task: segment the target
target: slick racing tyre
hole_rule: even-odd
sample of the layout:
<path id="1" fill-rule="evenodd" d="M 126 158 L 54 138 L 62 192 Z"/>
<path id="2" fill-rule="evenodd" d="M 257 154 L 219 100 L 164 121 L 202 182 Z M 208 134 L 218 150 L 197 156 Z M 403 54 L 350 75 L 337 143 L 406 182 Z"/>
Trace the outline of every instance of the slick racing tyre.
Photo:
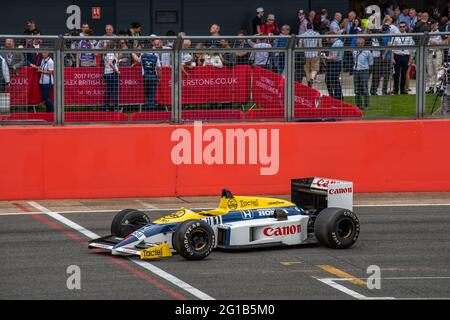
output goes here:
<path id="1" fill-rule="evenodd" d="M 342 249 L 351 247 L 357 240 L 360 232 L 360 224 L 356 214 L 349 210 L 340 208 L 326 208 L 320 212 L 315 221 L 314 232 L 316 237 L 321 244 L 330 248 Z"/>
<path id="2" fill-rule="evenodd" d="M 142 227 L 151 222 L 149 218 L 145 213 L 134 209 L 125 209 L 116 214 L 112 222 L 111 227 L 111 234 L 115 235 L 115 236 L 123 238 Z"/>
<path id="3" fill-rule="evenodd" d="M 174 247 L 181 256 L 188 260 L 200 260 L 205 258 L 210 254 L 214 247 L 215 241 L 215 235 L 211 226 L 202 220 L 188 220 L 181 224 L 174 233 L 173 240 Z"/>

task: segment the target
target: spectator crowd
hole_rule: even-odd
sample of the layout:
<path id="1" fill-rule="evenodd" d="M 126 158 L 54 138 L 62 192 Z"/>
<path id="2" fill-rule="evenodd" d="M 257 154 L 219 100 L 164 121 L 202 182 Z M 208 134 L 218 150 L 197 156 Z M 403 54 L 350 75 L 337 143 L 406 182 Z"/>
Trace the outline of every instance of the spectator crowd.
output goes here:
<path id="1" fill-rule="evenodd" d="M 440 11 L 440 0 L 432 0 L 430 6 L 423 10 L 403 5 L 404 1 L 357 0 L 353 10 L 347 13 L 335 12 L 332 16 L 326 8 L 319 11 L 299 9 L 297 13 L 298 22 L 295 27 L 278 21 L 275 13 L 266 14 L 263 7 L 257 8 L 253 19 L 249 22 L 250 32 L 240 29 L 236 35 L 242 37 L 231 41 L 220 37 L 220 24 L 213 24 L 209 31 L 211 38 L 207 41 L 192 42 L 186 39 L 182 43 L 184 50 L 181 59 L 184 73 L 197 66 L 228 67 L 239 64 L 249 64 L 262 67 L 281 74 L 285 72 L 286 63 L 284 53 L 260 50 L 250 52 L 249 48 L 262 49 L 285 48 L 292 35 L 298 35 L 296 47 L 305 49 L 295 54 L 295 79 L 311 87 L 316 86 L 318 74 L 324 73 L 326 85 L 329 95 L 337 99 L 343 100 L 342 78 L 344 73 L 353 78 L 353 85 L 356 103 L 361 109 L 369 107 L 369 96 L 393 94 L 409 94 L 409 82 L 415 71 L 415 46 L 418 39 L 407 34 L 429 32 L 428 42 L 429 46 L 448 44 L 450 37 L 443 36 L 437 32 L 450 32 L 450 0 L 444 9 Z M 173 41 L 162 41 L 152 34 L 153 40 L 141 41 L 138 37 L 143 35 L 141 23 L 133 22 L 128 29 L 116 33 L 112 24 L 106 24 L 104 35 L 110 38 L 87 38 L 94 34 L 88 23 L 83 23 L 80 30 L 74 30 L 69 35 L 82 37 L 65 44 L 71 49 L 86 49 L 86 53 L 65 54 L 64 67 L 92 67 L 99 66 L 103 67 L 106 86 L 104 110 L 119 110 L 118 100 L 120 68 L 141 65 L 147 110 L 155 109 L 155 96 L 161 67 L 171 66 L 172 55 L 162 49 L 172 49 Z M 0 53 L 0 92 L 4 92 L 9 84 L 11 72 L 16 75 L 21 67 L 28 66 L 35 68 L 41 75 L 42 95 L 49 111 L 54 110 L 49 95 L 53 81 L 54 62 L 48 53 L 31 53 L 23 54 L 13 51 Z M 437 74 L 444 62 L 450 61 L 450 51 L 444 47 L 429 47 L 427 54 L 427 93 L 435 93 L 438 89 Z M 17 43 L 12 39 L 7 39 L 3 45 L 7 48 L 46 48 L 41 39 L 36 38 Z M 24 35 L 41 36 L 34 21 L 28 21 Z M 206 48 L 238 48 L 243 50 L 226 52 L 200 51 Z M 118 49 L 139 49 L 142 53 L 116 53 Z M 243 38 L 248 34 L 262 36 L 251 40 Z M 165 36 L 176 36 L 175 32 L 169 30 Z M 94 53 L 99 49 L 105 49 L 106 53 Z M 379 12 L 373 8 L 378 5 Z M 196 52 L 189 52 L 194 47 Z M 186 35 L 180 31 L 179 36 Z M 118 40 L 110 39 L 119 36 Z"/>

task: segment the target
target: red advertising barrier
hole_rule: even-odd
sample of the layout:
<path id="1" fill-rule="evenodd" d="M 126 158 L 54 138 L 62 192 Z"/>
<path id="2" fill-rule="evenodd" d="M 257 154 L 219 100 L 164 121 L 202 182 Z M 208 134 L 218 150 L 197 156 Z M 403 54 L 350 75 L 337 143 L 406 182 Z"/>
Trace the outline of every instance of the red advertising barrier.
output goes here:
<path id="1" fill-rule="evenodd" d="M 210 66 L 203 66 L 185 70 L 183 74 L 182 104 L 202 104 L 228 102 L 240 102 L 244 103 L 250 100 L 251 85 L 253 100 L 257 106 L 271 108 L 284 107 L 284 79 L 281 75 L 260 67 L 251 67 L 247 65 L 238 65 L 231 68 L 227 67 L 217 68 Z M 103 105 L 105 93 L 105 85 L 103 79 L 103 69 L 99 67 L 84 67 L 82 68 L 65 68 L 64 75 L 64 96 L 66 105 L 85 105 L 98 106 Z M 11 98 L 11 105 L 29 105 L 38 104 L 42 101 L 39 86 L 39 74 L 32 68 L 26 67 L 21 69 L 18 75 L 12 75 Z M 121 67 L 119 100 L 121 105 L 144 104 L 143 81 L 141 67 Z M 320 92 L 316 90 L 297 82 L 295 86 L 295 107 L 317 107 L 320 97 Z M 161 78 L 157 91 L 157 102 L 161 105 L 171 105 L 171 94 L 172 88 L 170 68 L 162 68 Z"/>
<path id="2" fill-rule="evenodd" d="M 186 68 L 183 74 L 182 100 L 183 104 L 201 104 L 227 102 L 248 102 L 250 95 L 250 87 L 251 67 L 247 65 L 238 65 L 231 68 L 229 67 L 218 68 L 211 66 L 201 66 L 190 69 Z M 164 88 L 171 88 L 171 68 L 163 68 L 162 72 L 157 101 L 162 105 L 171 105 L 171 90 L 164 90 Z"/>
<path id="3" fill-rule="evenodd" d="M 34 69 L 30 67 L 24 67 L 19 70 L 18 74 L 11 73 L 11 86 L 7 89 L 10 94 L 10 99 L 11 105 L 36 105 L 42 102 L 41 92 L 39 84 L 40 74 Z"/>
<path id="4" fill-rule="evenodd" d="M 211 66 L 202 66 L 187 70 L 183 77 L 183 104 L 201 104 L 227 102 L 248 102 L 250 95 L 250 87 L 251 67 L 246 65 L 231 67 L 216 68 Z M 85 105 L 98 106 L 103 105 L 105 93 L 105 85 L 103 79 L 103 69 L 99 67 L 84 67 L 82 68 L 65 68 L 64 75 L 64 96 L 66 105 Z M 36 70 L 27 67 L 21 69 L 19 74 L 12 76 L 12 85 L 10 89 L 11 97 L 11 105 L 27 105 L 38 104 L 42 101 L 39 86 L 39 75 Z M 135 67 L 121 67 L 119 101 L 121 105 L 144 104 L 143 78 L 140 65 Z M 171 68 L 162 68 L 162 73 L 157 92 L 157 102 L 161 105 L 171 105 Z"/>
<path id="5" fill-rule="evenodd" d="M 284 77 L 267 69 L 256 66 L 253 68 L 252 87 L 253 100 L 256 105 L 268 108 L 284 108 Z M 303 83 L 296 82 L 294 86 L 294 97 L 295 107 L 306 107 L 310 108 L 317 107 L 321 95 L 319 91 L 302 84 Z"/>
<path id="6" fill-rule="evenodd" d="M 426 165 L 430 159 L 438 159 L 440 163 L 450 163 L 450 120 L 431 120 L 426 121 L 355 121 L 323 123 L 257 123 L 205 124 L 201 127 L 190 125 L 138 125 L 132 126 L 0 127 L 1 170 L 0 189 L 0 200 L 86 198 L 135 197 L 194 195 L 218 195 L 224 186 L 237 194 L 289 194 L 290 178 L 321 176 L 354 181 L 356 192 L 423 192 L 450 191 L 450 170 L 443 170 L 441 166 Z M 234 149 L 230 149 L 230 139 L 237 134 L 248 134 L 246 139 L 234 142 Z M 183 140 L 186 145 L 180 153 L 180 144 Z M 211 145 L 219 152 L 211 152 Z M 239 152 L 244 152 L 244 157 L 240 159 Z"/>

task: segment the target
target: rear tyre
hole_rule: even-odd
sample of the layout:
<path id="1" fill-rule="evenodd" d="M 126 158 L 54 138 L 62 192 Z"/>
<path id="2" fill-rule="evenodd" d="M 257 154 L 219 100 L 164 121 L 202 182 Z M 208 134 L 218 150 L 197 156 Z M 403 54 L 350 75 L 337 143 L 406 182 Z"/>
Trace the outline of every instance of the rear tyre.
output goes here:
<path id="1" fill-rule="evenodd" d="M 214 247 L 215 241 L 215 235 L 211 226 L 202 220 L 189 220 L 180 224 L 180 225 L 175 232 L 173 238 L 174 245 L 173 246 L 181 256 L 188 260 L 200 260 L 206 258 L 210 254 Z"/>
<path id="2" fill-rule="evenodd" d="M 339 208 L 326 208 L 320 212 L 315 221 L 314 232 L 316 237 L 321 244 L 330 248 L 340 249 L 349 248 L 357 241 L 360 231 L 360 225 L 358 217 L 350 210 Z"/>
<path id="3" fill-rule="evenodd" d="M 143 212 L 133 209 L 125 209 L 116 214 L 111 224 L 111 234 L 119 237 L 123 238 L 142 227 L 151 222 L 149 217 Z"/>

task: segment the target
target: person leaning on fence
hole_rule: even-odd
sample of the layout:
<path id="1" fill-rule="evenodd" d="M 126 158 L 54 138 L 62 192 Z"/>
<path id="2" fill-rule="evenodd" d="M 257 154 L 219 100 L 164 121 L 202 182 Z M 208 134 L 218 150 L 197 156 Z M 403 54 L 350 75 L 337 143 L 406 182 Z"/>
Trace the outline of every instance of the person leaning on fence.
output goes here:
<path id="1" fill-rule="evenodd" d="M 393 54 L 391 60 L 394 65 L 394 85 L 393 94 L 407 94 L 409 93 L 405 90 L 407 74 L 409 66 L 412 64 L 412 49 L 394 49 Z M 402 36 L 396 35 L 390 43 L 393 46 L 414 46 L 415 44 L 413 38 L 409 36 Z M 406 33 L 407 26 L 404 22 L 399 25 L 401 34 Z"/>
<path id="2" fill-rule="evenodd" d="M 14 51 L 15 43 L 13 39 L 9 38 L 5 40 L 5 47 L 6 49 L 10 49 L 12 50 L 5 53 L 4 52 L 4 57 L 11 73 L 18 75 L 20 69 L 25 66 L 26 62 L 25 61 L 25 57 L 22 53 Z"/>
<path id="3" fill-rule="evenodd" d="M 437 89 L 439 82 L 437 79 L 437 74 L 438 68 L 442 65 L 443 61 L 443 50 L 437 47 L 428 49 L 427 62 L 427 78 L 428 87 L 427 94 L 433 94 Z M 439 32 L 439 24 L 437 20 L 432 20 L 431 25 L 430 37 L 427 45 L 434 46 L 442 44 L 443 40 L 440 35 L 432 35 Z"/>
<path id="4" fill-rule="evenodd" d="M 308 86 L 312 87 L 316 77 L 320 69 L 320 60 L 319 51 L 305 51 L 305 68 L 304 66 Z M 319 38 L 304 38 L 306 39 L 301 39 L 299 43 L 300 47 L 307 48 L 318 48 L 322 47 L 322 40 Z M 313 29 L 313 25 L 310 21 L 307 26 L 307 31 L 301 37 L 317 37 L 321 35 Z"/>
<path id="5" fill-rule="evenodd" d="M 158 83 L 160 75 L 161 69 L 161 63 L 158 55 L 154 52 L 145 52 L 140 56 L 139 61 L 141 65 L 144 84 L 145 107 L 144 110 L 153 111 L 156 107 L 155 101 Z"/>
<path id="6" fill-rule="evenodd" d="M 353 59 L 354 63 L 353 68 L 354 88 L 355 92 L 355 98 L 357 106 L 361 109 L 368 109 L 369 105 L 369 90 L 368 86 L 369 78 L 369 71 L 373 63 L 373 56 L 371 51 L 367 50 L 354 50 L 353 53 Z M 365 38 L 358 38 L 357 42 L 357 46 L 361 47 L 365 46 Z"/>
<path id="7" fill-rule="evenodd" d="M 270 35 L 268 36 L 276 35 L 280 34 L 280 30 L 278 25 L 275 21 L 275 15 L 273 14 L 269 14 L 267 18 L 267 21 L 262 25 L 260 30 L 262 35 Z"/>
<path id="8" fill-rule="evenodd" d="M 321 56 L 326 62 L 326 70 L 325 81 L 329 95 L 330 96 L 336 99 L 341 100 L 343 99 L 342 88 L 340 78 L 341 73 L 342 69 L 342 65 L 344 60 L 344 51 L 342 50 L 338 51 L 338 50 L 333 51 L 331 49 L 326 55 L 322 54 Z M 333 37 L 328 39 L 328 42 L 332 44 L 331 47 L 334 48 L 340 48 L 344 47 L 344 42 L 336 36 L 341 33 L 337 28 L 335 30 L 329 33 Z"/>
<path id="9" fill-rule="evenodd" d="M 110 108 L 111 98 L 113 103 L 111 108 L 115 111 L 119 111 L 119 81 L 120 71 L 118 67 L 119 59 L 117 53 L 109 52 L 104 55 L 104 79 L 106 87 L 105 94 L 105 98 L 103 107 L 103 111 L 109 112 Z M 106 44 L 106 48 L 112 51 L 116 48 L 115 41 L 109 40 L 105 42 Z"/>
<path id="10" fill-rule="evenodd" d="M 38 70 L 40 74 L 40 78 L 39 82 L 41 90 L 42 98 L 46 106 L 46 112 L 53 112 L 54 108 L 53 103 L 50 98 L 52 89 L 54 84 L 54 79 L 53 75 L 54 71 L 54 63 L 53 59 L 49 56 L 48 52 L 42 52 L 42 58 L 40 66 L 33 65 L 32 67 Z"/>

